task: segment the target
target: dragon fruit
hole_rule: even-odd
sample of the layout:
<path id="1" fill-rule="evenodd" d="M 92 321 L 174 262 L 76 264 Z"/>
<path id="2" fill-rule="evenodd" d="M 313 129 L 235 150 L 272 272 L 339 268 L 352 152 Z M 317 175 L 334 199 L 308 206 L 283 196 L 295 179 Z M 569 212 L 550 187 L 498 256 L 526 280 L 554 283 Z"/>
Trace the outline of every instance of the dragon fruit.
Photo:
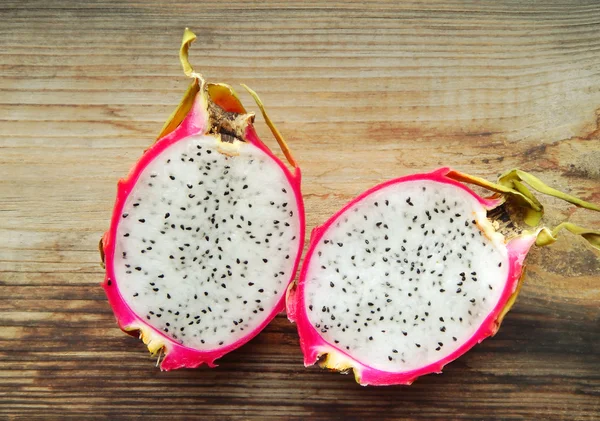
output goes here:
<path id="1" fill-rule="evenodd" d="M 293 173 L 260 141 L 253 126 L 254 115 L 246 112 L 230 85 L 205 83 L 204 78 L 193 70 L 188 60 L 188 50 L 196 35 L 186 29 L 180 52 L 180 59 L 185 72 L 193 81 L 179 106 L 166 123 L 158 139 L 143 155 L 125 179 L 120 181 L 110 227 L 100 242 L 101 255 L 106 269 L 104 288 L 119 325 L 126 332 L 138 335 L 158 359 L 162 370 L 199 366 L 204 363 L 212 367 L 215 360 L 244 344 L 260 332 L 285 306 L 285 292 L 296 272 L 304 241 L 304 212 L 300 189 L 300 171 L 282 137 L 269 118 L 256 94 L 246 87 L 257 103 L 268 125 L 293 169 Z"/>
<path id="2" fill-rule="evenodd" d="M 545 245 L 554 241 L 559 230 L 565 228 L 584 237 L 596 248 L 600 248 L 600 234 L 566 222 L 553 229 L 520 230 L 505 219 L 511 209 L 524 209 L 524 223 L 537 226 L 544 209 L 525 185 L 595 211 L 600 208 L 546 186 L 537 178 L 518 170 L 507 173 L 496 184 L 443 167 L 431 173 L 411 175 L 383 183 L 362 194 L 313 231 L 298 283 L 290 285 L 287 302 L 288 319 L 296 322 L 306 367 L 317 362 L 322 367 L 346 373 L 353 370 L 357 382 L 363 385 L 409 384 L 422 375 L 441 372 L 443 367 L 495 332 L 518 294 L 526 256 L 532 244 Z M 494 191 L 493 197 L 481 198 L 462 183 L 473 183 Z"/>

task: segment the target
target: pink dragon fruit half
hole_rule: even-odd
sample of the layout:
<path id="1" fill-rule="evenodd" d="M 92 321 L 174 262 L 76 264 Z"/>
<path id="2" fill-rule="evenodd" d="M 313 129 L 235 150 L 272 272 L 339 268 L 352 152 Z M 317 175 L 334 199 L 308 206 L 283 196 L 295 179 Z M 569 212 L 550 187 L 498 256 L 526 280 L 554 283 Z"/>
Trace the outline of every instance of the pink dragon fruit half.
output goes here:
<path id="1" fill-rule="evenodd" d="M 582 235 L 595 247 L 600 248 L 600 237 L 597 232 L 586 230 L 565 222 L 552 231 L 544 227 L 515 234 L 514 227 L 504 236 L 499 221 L 488 220 L 490 211 L 507 208 L 506 199 L 525 208 L 525 223 L 538 225 L 543 208 L 524 184 L 590 209 L 600 210 L 596 206 L 550 188 L 529 174 L 516 170 L 505 174 L 497 185 L 444 167 L 430 173 L 412 175 L 385 182 L 363 193 L 313 231 L 298 283 L 290 286 L 287 302 L 288 318 L 296 322 L 306 367 L 317 362 L 322 367 L 346 373 L 353 370 L 357 382 L 363 385 L 409 384 L 422 375 L 441 372 L 442 368 L 497 331 L 503 318 L 512 305 L 518 293 L 526 256 L 532 244 L 544 245 L 553 242 L 559 230 L 563 228 Z M 465 186 L 463 182 L 478 184 L 495 192 L 491 198 L 482 198 Z"/>
<path id="2" fill-rule="evenodd" d="M 303 246 L 305 228 L 303 203 L 300 190 L 300 172 L 283 139 L 266 114 L 256 94 L 248 88 L 293 169 L 292 173 L 259 139 L 253 126 L 254 115 L 246 112 L 230 85 L 206 83 L 203 77 L 192 69 L 188 61 L 188 48 L 196 36 L 186 28 L 179 56 L 186 74 L 194 80 L 179 106 L 165 125 L 158 141 L 146 150 L 127 177 L 119 182 L 110 228 L 102 238 L 100 248 L 106 271 L 103 287 L 121 329 L 132 334 L 138 334 L 152 353 L 163 357 L 160 367 L 164 370 L 198 366 L 205 363 L 213 367 L 215 360 L 244 344 L 260 332 L 285 306 L 285 291 L 295 275 Z"/>

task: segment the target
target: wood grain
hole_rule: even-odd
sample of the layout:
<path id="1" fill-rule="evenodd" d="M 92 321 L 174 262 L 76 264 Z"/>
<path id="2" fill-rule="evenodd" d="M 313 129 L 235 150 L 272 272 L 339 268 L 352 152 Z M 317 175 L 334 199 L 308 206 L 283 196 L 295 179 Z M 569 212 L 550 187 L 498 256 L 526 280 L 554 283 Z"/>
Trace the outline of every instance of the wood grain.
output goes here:
<path id="1" fill-rule="evenodd" d="M 551 248 L 531 252 L 527 278 L 519 300 L 497 335 L 447 367 L 443 375 L 425 376 L 410 387 L 361 388 L 349 377 L 303 367 L 294 327 L 281 315 L 254 341 L 220 360 L 220 368 L 160 373 L 140 342 L 119 332 L 99 284 L 103 276 L 96 248 L 98 238 L 107 227 L 116 184 L 156 134 L 187 86 L 176 56 L 182 29 L 189 25 L 200 36 L 192 51 L 192 60 L 210 80 L 247 84 L 258 91 L 303 168 L 308 229 L 312 228 L 359 192 L 388 178 L 447 165 L 491 179 L 512 166 L 531 171 L 553 185 L 591 201 L 600 202 L 600 5 L 595 1 L 453 1 L 293 2 L 266 0 L 258 2 L 102 1 L 95 2 L 3 0 L 0 6 L 0 374 L 0 419 L 124 419 L 170 417 L 174 419 L 407 419 L 600 420 L 600 258 L 582 240 L 566 234 Z M 548 199 L 547 223 L 568 219 L 589 226 L 600 227 L 600 217 Z M 258 123 L 263 139 L 271 139 L 264 123 Z"/>

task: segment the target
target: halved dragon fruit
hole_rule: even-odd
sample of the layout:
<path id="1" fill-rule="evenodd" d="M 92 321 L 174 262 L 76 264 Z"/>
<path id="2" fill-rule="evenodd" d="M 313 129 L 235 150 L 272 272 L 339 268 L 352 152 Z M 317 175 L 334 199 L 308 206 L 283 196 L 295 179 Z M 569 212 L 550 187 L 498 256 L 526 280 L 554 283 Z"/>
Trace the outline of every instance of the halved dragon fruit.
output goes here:
<path id="1" fill-rule="evenodd" d="M 153 354 L 165 355 L 159 367 L 164 370 L 197 366 L 204 363 L 213 366 L 216 359 L 244 344 L 260 332 L 285 306 L 285 292 L 296 272 L 304 241 L 304 211 L 300 188 L 300 172 L 283 139 L 266 114 L 256 94 L 248 88 L 293 169 L 293 173 L 260 141 L 253 126 L 254 115 L 246 112 L 230 85 L 205 83 L 204 78 L 193 70 L 188 61 L 188 48 L 196 36 L 186 28 L 180 52 L 180 58 L 186 74 L 194 80 L 178 108 L 165 125 L 158 141 L 145 152 L 126 179 L 120 181 L 109 231 L 102 238 L 100 247 L 107 274 L 103 285 L 119 325 L 127 333 L 138 334 Z"/>
<path id="2" fill-rule="evenodd" d="M 545 228 L 519 232 L 499 229 L 501 224 L 488 219 L 491 211 L 500 207 L 508 199 L 525 207 L 525 222 L 536 226 L 541 219 L 542 207 L 523 182 L 536 189 L 590 209 L 600 210 L 597 206 L 559 192 L 544 185 L 539 179 L 518 170 L 508 173 L 496 184 L 445 168 L 433 172 L 402 177 L 379 185 L 360 195 L 313 232 L 298 283 L 290 286 L 287 303 L 288 317 L 297 324 L 305 366 L 318 362 L 322 367 L 344 372 L 353 370 L 357 382 L 363 385 L 411 384 L 418 376 L 441 371 L 443 367 L 495 332 L 517 296 L 526 256 L 532 244 L 544 245 L 554 241 L 558 231 L 563 228 L 582 235 L 596 247 L 600 249 L 600 234 L 568 223 L 561 224 L 553 232 Z M 491 198 L 481 198 L 461 182 L 478 184 L 495 192 Z M 501 231 L 513 232 L 504 236 Z"/>

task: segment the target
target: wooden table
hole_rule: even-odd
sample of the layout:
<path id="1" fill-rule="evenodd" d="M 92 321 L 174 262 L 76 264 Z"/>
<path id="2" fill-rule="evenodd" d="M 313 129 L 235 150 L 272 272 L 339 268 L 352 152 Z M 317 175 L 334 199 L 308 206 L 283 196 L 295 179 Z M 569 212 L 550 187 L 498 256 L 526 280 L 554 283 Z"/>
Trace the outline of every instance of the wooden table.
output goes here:
<path id="1" fill-rule="evenodd" d="M 108 224 L 117 181 L 148 146 L 189 83 L 180 70 L 177 53 L 183 28 L 188 25 L 200 36 L 192 51 L 192 61 L 211 81 L 244 82 L 258 91 L 303 168 L 308 229 L 325 220 L 331 213 L 361 191 L 388 178 L 447 165 L 493 180 L 502 171 L 516 166 L 533 172 L 554 186 L 600 203 L 600 6 L 597 1 L 475 2 L 459 1 L 367 2 L 306 1 L 296 4 L 267 0 L 249 3 L 184 1 L 40 1 L 2 0 L 0 14 L 0 419 L 108 419 L 151 418 L 219 420 L 228 419 L 411 419 L 600 420 L 600 258 L 583 240 L 566 234 L 553 247 L 531 252 L 527 280 L 517 303 L 497 335 L 447 367 L 443 375 L 425 376 L 410 387 L 363 388 L 350 377 L 303 367 L 294 326 L 281 314 L 257 339 L 220 360 L 219 368 L 160 372 L 140 341 L 120 333 L 100 285 L 103 276 L 96 242 Z M 565 219 L 600 228 L 600 215 L 547 199 L 549 225 Z M 259 132 L 275 147 L 260 117 Z M 253 104 L 247 93 L 240 93 L 246 104 Z"/>

